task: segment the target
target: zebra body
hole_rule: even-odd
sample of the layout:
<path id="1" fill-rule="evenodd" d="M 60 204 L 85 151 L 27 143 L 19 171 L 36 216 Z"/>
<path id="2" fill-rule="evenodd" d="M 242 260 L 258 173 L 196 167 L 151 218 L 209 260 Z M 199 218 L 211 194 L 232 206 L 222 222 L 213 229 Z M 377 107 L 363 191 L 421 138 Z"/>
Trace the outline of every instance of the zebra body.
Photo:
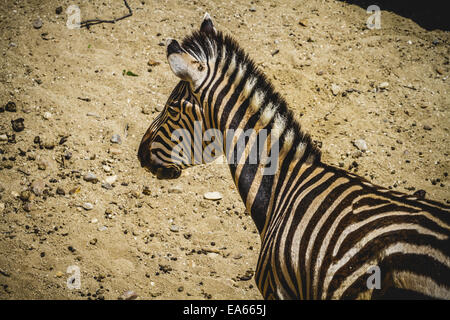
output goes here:
<path id="1" fill-rule="evenodd" d="M 392 191 L 374 185 L 358 176 L 322 163 L 319 152 L 313 145 L 309 136 L 303 133 L 284 100 L 234 40 L 215 29 L 209 15 L 206 15 L 199 30 L 184 39 L 181 45 L 175 40 L 168 41 L 167 54 L 170 67 L 181 80 L 170 96 L 162 113 L 156 118 L 143 137 L 138 154 L 141 164 L 160 178 L 178 178 L 182 169 L 200 162 L 192 155 L 208 146 L 204 142 L 187 146 L 193 150 L 189 156 L 174 157 L 172 152 L 176 144 L 170 137 L 179 128 L 188 129 L 183 142 L 195 140 L 195 123 L 199 121 L 202 125 L 201 135 L 208 129 L 214 128 L 223 133 L 233 129 L 237 138 L 225 142 L 221 145 L 229 164 L 232 176 L 247 209 L 250 213 L 261 236 L 261 249 L 254 280 L 265 299 L 353 299 L 415 297 L 450 298 L 450 207 L 439 203 Z M 267 157 L 276 151 L 276 174 L 264 174 L 267 167 Z M 370 270 L 379 270 L 380 288 L 369 285 Z M 267 153 L 257 153 L 257 163 L 248 163 L 250 151 L 261 148 Z M 236 140 L 243 137 L 246 153 L 239 154 Z M 271 134 L 261 141 L 259 134 L 264 129 Z"/>

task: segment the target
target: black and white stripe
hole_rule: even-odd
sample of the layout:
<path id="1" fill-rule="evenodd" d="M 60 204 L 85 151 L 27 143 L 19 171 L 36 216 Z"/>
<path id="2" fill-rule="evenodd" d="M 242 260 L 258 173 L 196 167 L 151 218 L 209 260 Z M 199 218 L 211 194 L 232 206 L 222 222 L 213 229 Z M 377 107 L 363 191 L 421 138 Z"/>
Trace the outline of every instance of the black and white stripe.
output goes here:
<path id="1" fill-rule="evenodd" d="M 188 165 L 168 159 L 172 146 L 170 135 L 176 128 L 188 128 L 196 120 L 201 120 L 206 129 L 216 128 L 225 134 L 228 130 L 243 130 L 235 138 L 252 129 L 246 139 L 245 149 L 248 153 L 259 144 L 258 133 L 263 128 L 272 134 L 264 143 L 265 150 L 271 152 L 275 143 L 279 149 L 277 161 L 278 169 L 274 175 L 264 175 L 265 162 L 262 155 L 256 164 L 229 158 L 231 173 L 247 209 L 251 214 L 261 237 L 261 250 L 256 270 L 255 281 L 265 299 L 351 299 L 425 297 L 450 299 L 450 207 L 440 203 L 388 190 L 374 185 L 355 175 L 320 162 L 320 152 L 314 147 L 309 136 L 303 132 L 286 103 L 252 61 L 232 38 L 216 31 L 210 18 L 206 16 L 200 29 L 184 39 L 181 45 L 174 40 L 169 43 L 168 57 L 173 71 L 183 79 L 173 91 L 164 110 L 152 124 L 141 142 L 139 157 L 143 166 L 154 170 L 154 166 L 183 168 Z M 371 289 L 367 287 L 368 269 L 377 265 L 381 273 L 381 289 Z M 186 104 L 195 105 L 196 112 L 187 113 L 181 107 L 177 116 L 183 120 L 175 121 L 166 114 L 172 104 L 182 105 Z M 236 138 L 223 148 L 227 157 L 236 149 Z"/>

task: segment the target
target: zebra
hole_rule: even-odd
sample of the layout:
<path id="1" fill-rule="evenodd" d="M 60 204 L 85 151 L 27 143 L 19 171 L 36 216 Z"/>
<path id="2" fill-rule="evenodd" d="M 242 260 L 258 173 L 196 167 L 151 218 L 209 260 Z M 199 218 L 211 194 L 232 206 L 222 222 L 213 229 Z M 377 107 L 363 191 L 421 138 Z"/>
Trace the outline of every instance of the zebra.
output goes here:
<path id="1" fill-rule="evenodd" d="M 200 121 L 204 127 L 200 134 L 211 128 L 224 132 L 231 129 L 242 129 L 240 136 L 245 135 L 244 130 L 253 129 L 245 139 L 245 161 L 231 161 L 228 166 L 239 193 L 259 232 L 261 247 L 255 273 L 255 282 L 264 299 L 450 299 L 450 206 L 415 195 L 408 195 L 377 186 L 357 175 L 321 162 L 320 152 L 309 135 L 304 132 L 285 101 L 251 59 L 232 37 L 216 30 L 210 16 L 206 14 L 199 29 L 184 38 L 181 43 L 169 38 L 166 47 L 168 63 L 173 72 L 180 80 L 170 96 L 163 110 L 152 123 L 143 137 L 137 154 L 141 165 L 161 179 L 178 178 L 183 169 L 200 162 L 190 156 L 170 157 L 177 142 L 170 137 L 178 128 L 186 129 L 191 137 L 195 135 L 193 125 Z M 255 137 L 264 128 L 272 134 L 264 141 L 268 150 L 278 143 L 277 171 L 270 175 L 261 174 L 267 164 L 260 156 L 257 163 L 249 164 L 246 157 L 259 142 Z M 236 146 L 232 140 L 230 148 L 223 145 L 223 153 L 236 151 Z M 203 143 L 189 146 L 193 150 L 207 146 Z"/>

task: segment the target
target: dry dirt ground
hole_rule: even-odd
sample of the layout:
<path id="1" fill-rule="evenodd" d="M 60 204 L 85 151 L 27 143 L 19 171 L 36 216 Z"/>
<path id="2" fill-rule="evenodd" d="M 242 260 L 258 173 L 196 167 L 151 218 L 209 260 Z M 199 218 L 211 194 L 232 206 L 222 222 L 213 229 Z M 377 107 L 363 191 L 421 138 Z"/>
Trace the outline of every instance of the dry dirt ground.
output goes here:
<path id="1" fill-rule="evenodd" d="M 126 290 L 133 290 L 140 299 L 261 299 L 252 275 L 256 265 L 259 248 L 259 236 L 236 191 L 226 166 L 209 164 L 186 170 L 177 181 L 159 181 L 141 168 L 136 155 L 140 139 L 177 82 L 165 61 L 165 38 L 181 38 L 198 26 L 205 12 L 209 12 L 218 28 L 235 36 L 290 104 L 306 130 L 320 146 L 326 163 L 350 169 L 377 184 L 408 193 L 424 188 L 428 198 L 449 203 L 449 129 L 450 125 L 449 66 L 449 33 L 441 30 L 425 30 L 414 21 L 386 11 L 381 11 L 381 29 L 368 29 L 365 22 L 369 16 L 364 8 L 337 1 L 232 1 L 129 1 L 134 15 L 115 24 L 102 24 L 86 29 L 68 29 L 66 9 L 73 4 L 80 6 L 82 19 L 118 17 L 127 12 L 121 1 L 30 1 L 3 0 L 0 9 L 0 108 L 11 101 L 16 103 L 16 113 L 4 110 L 0 114 L 0 299 L 118 299 Z M 70 289 L 67 284 L 69 266 L 76 266 L 80 272 L 80 289 Z M 214 202 L 202 198 L 207 191 L 220 191 L 224 199 Z M 23 117 L 24 131 L 13 132 L 11 121 Z M 369 150 L 361 153 L 352 143 L 364 139 Z M 97 176 L 97 184 L 83 180 L 88 172 Z M 116 180 L 108 190 L 101 186 L 107 178 Z M 109 141 L 114 134 L 120 135 L 121 145 Z M 37 29 L 32 26 L 39 17 L 43 26 Z M 123 69 L 139 76 L 123 75 Z M 54 12 L 61 5 L 63 13 Z"/>

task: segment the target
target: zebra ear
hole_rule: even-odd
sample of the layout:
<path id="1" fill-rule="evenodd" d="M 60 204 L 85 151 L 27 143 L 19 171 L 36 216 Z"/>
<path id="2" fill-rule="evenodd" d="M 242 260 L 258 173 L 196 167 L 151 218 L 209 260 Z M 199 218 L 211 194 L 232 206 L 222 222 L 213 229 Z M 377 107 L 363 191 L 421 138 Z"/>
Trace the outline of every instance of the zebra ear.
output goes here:
<path id="1" fill-rule="evenodd" d="M 213 23 L 211 18 L 209 14 L 207 12 L 204 17 L 200 28 L 200 32 L 203 32 L 209 34 L 216 34 L 216 30 Z"/>
<path id="2" fill-rule="evenodd" d="M 190 80 L 189 75 L 188 68 L 188 64 L 187 60 L 185 56 L 186 54 L 181 47 L 177 41 L 173 39 L 168 39 L 166 45 L 167 57 L 169 65 L 174 74 L 178 77 L 183 80 Z"/>

